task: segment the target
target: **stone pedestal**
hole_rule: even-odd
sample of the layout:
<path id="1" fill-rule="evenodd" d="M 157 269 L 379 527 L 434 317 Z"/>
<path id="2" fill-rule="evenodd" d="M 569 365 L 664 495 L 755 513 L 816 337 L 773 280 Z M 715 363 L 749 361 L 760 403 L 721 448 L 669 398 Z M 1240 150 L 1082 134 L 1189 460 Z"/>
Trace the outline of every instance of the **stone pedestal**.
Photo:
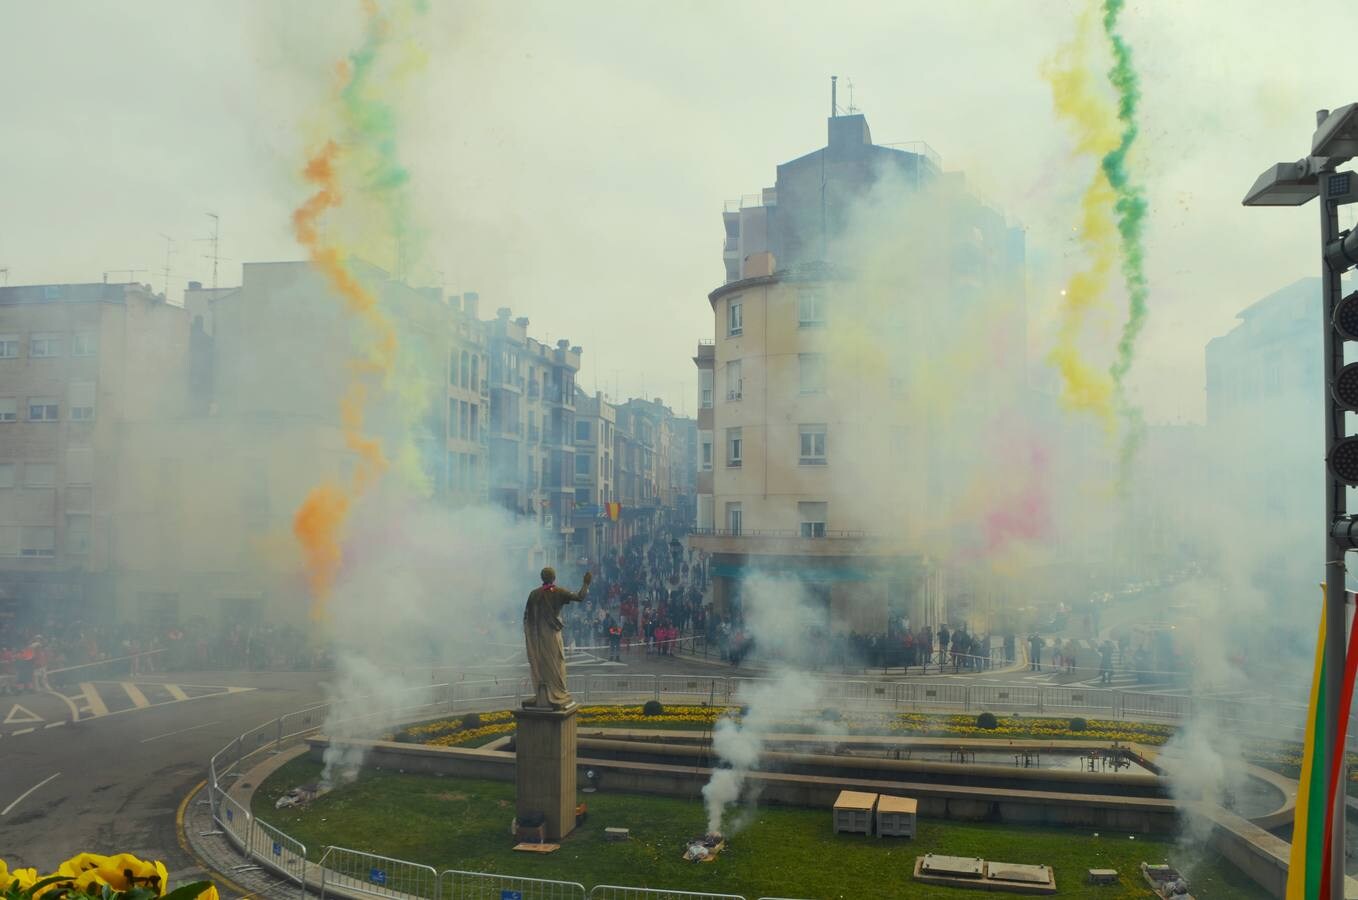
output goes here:
<path id="1" fill-rule="evenodd" d="M 516 750 L 517 814 L 521 821 L 534 814 L 546 815 L 546 840 L 558 841 L 574 831 L 577 800 L 577 704 L 562 710 L 526 707 L 513 711 L 516 722 Z"/>

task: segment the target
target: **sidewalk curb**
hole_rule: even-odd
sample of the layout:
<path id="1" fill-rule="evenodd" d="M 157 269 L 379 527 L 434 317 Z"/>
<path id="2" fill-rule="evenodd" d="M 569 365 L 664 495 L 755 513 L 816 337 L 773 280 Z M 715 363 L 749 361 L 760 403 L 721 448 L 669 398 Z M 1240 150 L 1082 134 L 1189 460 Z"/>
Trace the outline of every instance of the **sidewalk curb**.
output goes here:
<path id="1" fill-rule="evenodd" d="M 242 899 L 255 893 L 243 887 L 209 863 L 197 850 L 188 834 L 186 815 L 186 810 L 195 797 L 207 786 L 207 780 L 203 779 L 191 789 L 182 799 L 176 811 L 175 821 L 176 827 L 176 838 L 180 849 L 209 876 L 218 888 L 226 887 L 239 894 Z"/>

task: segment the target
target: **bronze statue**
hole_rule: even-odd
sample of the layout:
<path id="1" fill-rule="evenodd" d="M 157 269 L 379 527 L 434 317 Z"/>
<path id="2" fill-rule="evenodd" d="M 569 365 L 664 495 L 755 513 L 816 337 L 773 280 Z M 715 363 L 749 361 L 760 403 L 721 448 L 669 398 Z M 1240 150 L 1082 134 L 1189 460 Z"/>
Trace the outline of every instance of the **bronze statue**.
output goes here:
<path id="1" fill-rule="evenodd" d="M 532 591 L 528 598 L 524 614 L 524 632 L 532 684 L 535 694 L 533 701 L 524 706 L 562 709 L 574 702 L 566 687 L 566 667 L 562 637 L 563 623 L 560 616 L 561 609 L 566 603 L 583 601 L 592 579 L 591 573 L 585 572 L 582 586 L 578 595 L 555 585 L 556 573 L 550 566 L 541 570 L 542 586 Z"/>

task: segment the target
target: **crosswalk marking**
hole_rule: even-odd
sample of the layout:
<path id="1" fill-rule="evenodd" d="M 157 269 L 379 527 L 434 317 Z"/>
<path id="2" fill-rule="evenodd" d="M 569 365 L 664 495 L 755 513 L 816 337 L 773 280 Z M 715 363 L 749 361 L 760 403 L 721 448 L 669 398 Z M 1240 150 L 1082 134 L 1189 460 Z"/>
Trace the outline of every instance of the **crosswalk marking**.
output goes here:
<path id="1" fill-rule="evenodd" d="M 189 699 L 187 695 L 179 685 L 167 683 L 163 685 L 166 690 L 175 700 L 180 701 Z"/>
<path id="2" fill-rule="evenodd" d="M 86 682 L 79 685 L 87 705 L 86 710 L 96 717 L 108 715 L 108 709 L 93 683 Z"/>
<path id="3" fill-rule="evenodd" d="M 136 708 L 144 708 L 150 705 L 150 704 L 144 693 L 134 684 L 130 682 L 120 682 L 121 685 Z"/>

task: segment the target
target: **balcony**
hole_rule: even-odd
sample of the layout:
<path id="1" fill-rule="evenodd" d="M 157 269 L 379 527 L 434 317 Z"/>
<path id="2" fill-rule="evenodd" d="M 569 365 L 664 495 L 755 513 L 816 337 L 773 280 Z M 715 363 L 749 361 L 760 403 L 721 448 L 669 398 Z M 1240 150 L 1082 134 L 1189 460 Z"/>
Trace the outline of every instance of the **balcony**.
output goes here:
<path id="1" fill-rule="evenodd" d="M 784 556 L 889 556 L 900 552 L 890 542 L 866 532 L 856 531 L 824 531 L 823 536 L 806 537 L 798 530 L 743 529 L 736 531 L 725 529 L 691 529 L 689 547 L 713 553 Z"/>

